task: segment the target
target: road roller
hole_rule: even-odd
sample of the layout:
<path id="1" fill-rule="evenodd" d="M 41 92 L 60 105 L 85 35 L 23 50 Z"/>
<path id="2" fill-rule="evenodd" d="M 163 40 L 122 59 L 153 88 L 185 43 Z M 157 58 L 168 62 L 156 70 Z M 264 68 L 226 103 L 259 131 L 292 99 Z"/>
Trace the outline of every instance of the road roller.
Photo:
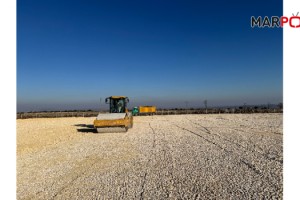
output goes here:
<path id="1" fill-rule="evenodd" d="M 99 113 L 97 117 L 94 121 L 94 126 L 97 130 L 98 133 L 103 133 L 122 132 L 127 132 L 128 129 L 133 127 L 133 117 L 131 112 L 128 112 L 127 105 L 129 102 L 129 98 L 125 96 L 110 96 L 105 99 L 105 103 L 109 104 L 109 113 Z"/>

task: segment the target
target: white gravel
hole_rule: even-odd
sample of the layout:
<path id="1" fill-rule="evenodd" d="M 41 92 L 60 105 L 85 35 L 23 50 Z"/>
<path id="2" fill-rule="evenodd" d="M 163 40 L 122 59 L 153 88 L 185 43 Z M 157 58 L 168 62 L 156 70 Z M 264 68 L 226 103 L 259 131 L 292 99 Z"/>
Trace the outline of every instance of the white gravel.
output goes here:
<path id="1" fill-rule="evenodd" d="M 282 199 L 283 181 L 282 170 L 283 166 L 282 121 L 282 114 L 217 114 L 215 115 L 182 115 L 134 117 L 134 127 L 126 133 L 97 134 L 91 127 L 94 118 L 77 118 L 35 119 L 17 120 L 17 199 Z"/>

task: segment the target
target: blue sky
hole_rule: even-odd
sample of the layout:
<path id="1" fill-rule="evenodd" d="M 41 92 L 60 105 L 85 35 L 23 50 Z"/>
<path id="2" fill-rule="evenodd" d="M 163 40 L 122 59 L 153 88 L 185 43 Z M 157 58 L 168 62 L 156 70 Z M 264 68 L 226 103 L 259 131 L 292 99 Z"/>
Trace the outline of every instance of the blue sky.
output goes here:
<path id="1" fill-rule="evenodd" d="M 275 0 L 259 1 L 173 1 L 120 1 L 74 0 L 70 1 L 46 0 L 17 0 L 17 111 L 81 109 L 98 109 L 102 97 L 102 108 L 107 107 L 103 103 L 105 97 L 113 95 L 125 95 L 131 99 L 129 107 L 141 105 L 156 105 L 160 107 L 185 107 L 187 100 L 190 107 L 204 107 L 203 100 L 208 99 L 208 106 L 276 103 L 282 102 L 283 91 L 282 74 L 282 28 L 257 28 L 251 29 L 250 16 L 282 16 L 282 1 Z"/>

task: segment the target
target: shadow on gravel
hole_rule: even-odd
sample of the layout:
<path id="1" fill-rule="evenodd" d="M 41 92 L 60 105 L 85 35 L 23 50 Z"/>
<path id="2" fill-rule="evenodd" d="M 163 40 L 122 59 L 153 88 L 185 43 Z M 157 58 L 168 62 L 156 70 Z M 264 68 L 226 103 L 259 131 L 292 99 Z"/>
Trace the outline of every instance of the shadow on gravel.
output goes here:
<path id="1" fill-rule="evenodd" d="M 81 127 L 83 128 L 78 128 L 77 131 L 83 133 L 97 133 L 97 131 L 94 127 L 93 125 L 87 124 L 76 124 L 73 126 Z"/>

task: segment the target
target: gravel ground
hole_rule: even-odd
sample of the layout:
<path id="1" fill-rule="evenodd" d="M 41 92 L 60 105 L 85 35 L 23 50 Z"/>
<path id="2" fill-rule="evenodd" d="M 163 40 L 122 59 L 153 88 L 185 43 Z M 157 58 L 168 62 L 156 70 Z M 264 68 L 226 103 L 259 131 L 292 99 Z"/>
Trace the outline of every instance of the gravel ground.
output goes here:
<path id="1" fill-rule="evenodd" d="M 219 114 L 214 115 L 182 115 L 134 117 L 134 127 L 126 133 L 97 134 L 92 127 L 93 118 L 65 118 L 17 120 L 17 199 L 24 199 L 282 199 L 283 181 L 283 149 L 282 114 Z"/>

